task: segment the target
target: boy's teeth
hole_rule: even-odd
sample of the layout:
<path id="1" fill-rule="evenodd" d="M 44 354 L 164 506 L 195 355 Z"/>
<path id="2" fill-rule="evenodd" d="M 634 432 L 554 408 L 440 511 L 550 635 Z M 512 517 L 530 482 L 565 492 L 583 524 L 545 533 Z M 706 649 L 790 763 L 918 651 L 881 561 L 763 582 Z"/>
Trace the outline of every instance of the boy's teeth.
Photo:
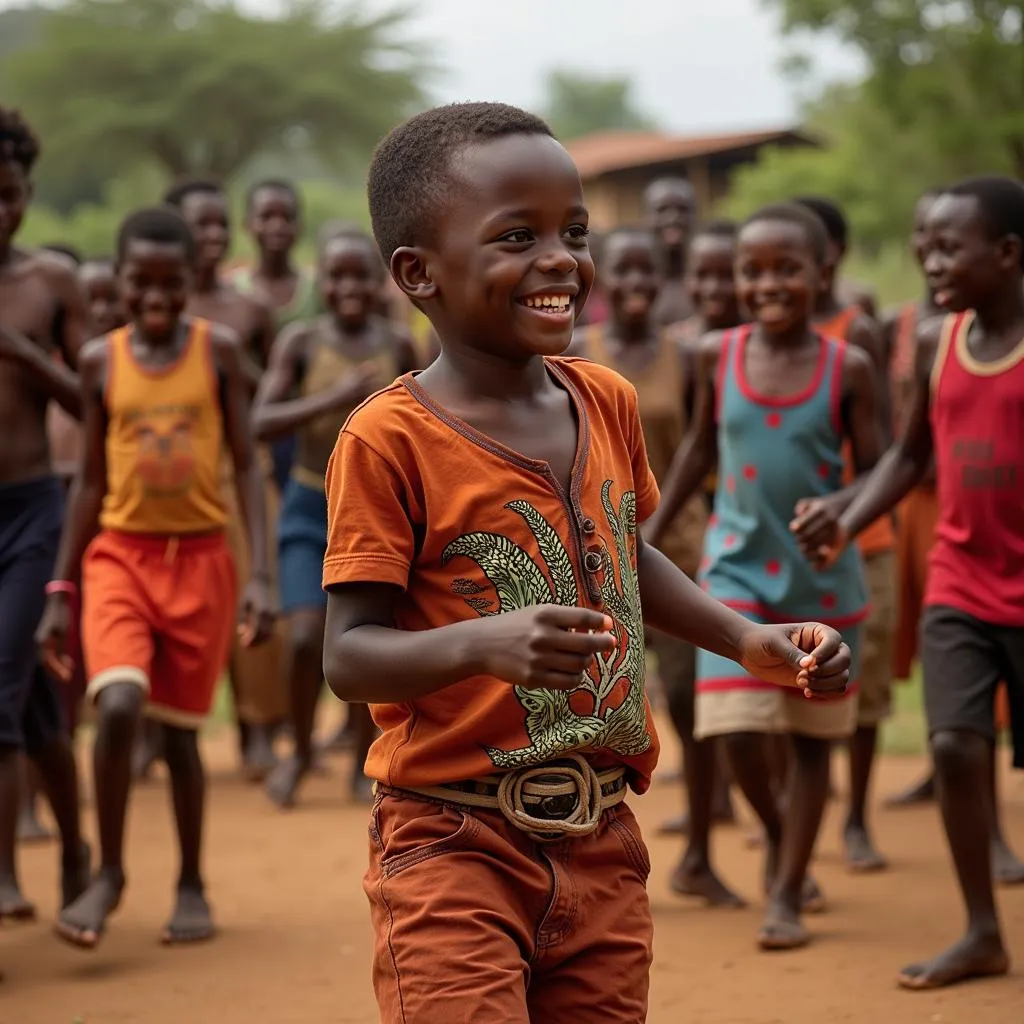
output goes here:
<path id="1" fill-rule="evenodd" d="M 525 298 L 524 303 L 528 308 L 543 308 L 562 309 L 567 308 L 570 304 L 570 297 L 566 295 L 546 295 L 542 296 Z"/>

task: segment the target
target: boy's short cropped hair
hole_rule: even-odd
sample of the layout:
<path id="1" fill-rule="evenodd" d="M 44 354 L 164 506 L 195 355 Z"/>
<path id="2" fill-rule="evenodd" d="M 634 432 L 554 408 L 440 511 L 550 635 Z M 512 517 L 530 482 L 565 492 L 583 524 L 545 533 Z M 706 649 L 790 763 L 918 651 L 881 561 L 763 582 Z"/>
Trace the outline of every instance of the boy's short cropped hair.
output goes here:
<path id="1" fill-rule="evenodd" d="M 760 222 L 780 222 L 794 224 L 802 229 L 817 263 L 823 266 L 827 258 L 829 237 L 825 224 L 821 218 L 807 206 L 795 202 L 768 205 L 762 208 L 749 217 L 742 225 L 741 230 L 752 224 Z"/>
<path id="2" fill-rule="evenodd" d="M 116 249 L 118 262 L 123 261 L 128 245 L 131 241 L 144 241 L 162 244 L 177 244 L 181 245 L 189 262 L 194 260 L 196 253 L 196 243 L 187 223 L 175 209 L 169 206 L 140 209 L 128 215 L 122 223 L 118 232 Z"/>
<path id="3" fill-rule="evenodd" d="M 994 240 L 1010 235 L 1017 237 L 1021 252 L 1021 269 L 1024 273 L 1024 184 L 1011 178 L 998 176 L 980 176 L 963 180 L 948 187 L 944 193 L 948 195 L 973 198 L 979 206 L 987 231 Z"/>
<path id="4" fill-rule="evenodd" d="M 433 227 L 440 207 L 454 197 L 451 189 L 450 168 L 454 155 L 466 146 L 512 135 L 554 135 L 548 125 L 540 118 L 517 107 L 493 102 L 452 103 L 416 115 L 392 130 L 376 148 L 368 175 L 368 200 L 374 236 L 385 262 L 389 263 L 394 251 L 401 246 L 422 244 Z"/>

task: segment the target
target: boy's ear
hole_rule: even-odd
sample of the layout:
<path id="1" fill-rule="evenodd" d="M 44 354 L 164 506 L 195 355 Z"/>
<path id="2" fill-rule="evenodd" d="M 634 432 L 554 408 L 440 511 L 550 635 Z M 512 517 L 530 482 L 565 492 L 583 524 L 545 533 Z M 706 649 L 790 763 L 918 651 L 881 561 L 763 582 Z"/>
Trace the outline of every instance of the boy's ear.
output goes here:
<path id="1" fill-rule="evenodd" d="M 404 246 L 395 250 L 390 261 L 390 269 L 392 277 L 404 293 L 413 301 L 423 301 L 436 297 L 437 287 L 431 276 L 430 269 L 424 252 L 420 247 Z"/>
<path id="2" fill-rule="evenodd" d="M 1000 261 L 1009 268 L 1021 266 L 1021 249 L 1024 244 L 1024 239 L 1015 234 L 1007 234 L 1001 239 L 999 244 L 1000 250 Z"/>

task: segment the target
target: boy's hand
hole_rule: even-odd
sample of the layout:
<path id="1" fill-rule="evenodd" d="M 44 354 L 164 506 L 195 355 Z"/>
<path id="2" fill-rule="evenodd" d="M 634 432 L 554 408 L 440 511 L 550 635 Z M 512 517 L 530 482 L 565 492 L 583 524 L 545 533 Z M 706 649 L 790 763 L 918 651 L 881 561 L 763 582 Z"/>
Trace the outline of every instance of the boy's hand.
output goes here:
<path id="1" fill-rule="evenodd" d="M 68 653 L 72 620 L 70 602 L 66 594 L 53 594 L 48 597 L 43 615 L 35 635 L 35 640 L 41 661 L 47 672 L 63 682 L 68 682 L 73 675 L 74 664 Z"/>
<path id="2" fill-rule="evenodd" d="M 740 648 L 740 663 L 751 675 L 780 685 L 802 687 L 806 697 L 832 697 L 842 695 L 847 689 L 852 655 L 837 631 L 820 623 L 799 623 L 780 625 L 751 625 L 742 636 Z"/>
<path id="3" fill-rule="evenodd" d="M 839 557 L 847 542 L 840 521 L 842 506 L 830 496 L 800 500 L 795 507 L 795 515 L 789 526 L 806 558 L 819 569 L 827 568 Z"/>
<path id="4" fill-rule="evenodd" d="M 595 654 L 612 650 L 617 643 L 611 618 L 602 613 L 582 608 L 557 605 L 541 605 L 481 619 L 477 642 L 485 645 L 479 652 L 482 672 L 512 684 L 531 689 L 573 690 L 581 686 Z"/>
<path id="5" fill-rule="evenodd" d="M 276 615 L 267 580 L 254 578 L 249 581 L 243 594 L 240 614 L 239 635 L 242 646 L 247 647 L 257 646 L 269 639 L 273 630 Z"/>

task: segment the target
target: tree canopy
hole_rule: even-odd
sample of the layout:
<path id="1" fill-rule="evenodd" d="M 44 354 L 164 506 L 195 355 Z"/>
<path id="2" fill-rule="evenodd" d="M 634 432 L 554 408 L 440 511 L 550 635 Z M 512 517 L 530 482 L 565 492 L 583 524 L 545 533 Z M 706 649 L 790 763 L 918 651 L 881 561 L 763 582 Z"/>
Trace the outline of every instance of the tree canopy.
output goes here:
<path id="1" fill-rule="evenodd" d="M 972 174 L 999 173 L 1024 178 L 1024 3 L 997 0 L 778 0 L 763 0 L 782 14 L 783 26 L 796 45 L 810 35 L 828 34 L 859 51 L 867 68 L 862 81 L 832 84 L 806 108 L 806 126 L 826 143 L 821 150 L 768 151 L 755 166 L 738 174 L 729 204 L 730 212 L 742 214 L 764 201 L 798 193 L 819 192 L 832 196 L 846 207 L 859 241 L 872 248 L 906 236 L 915 199 L 926 189 Z"/>
<path id="2" fill-rule="evenodd" d="M 656 126 L 635 104 L 632 94 L 632 83 L 628 77 L 598 77 L 572 72 L 551 72 L 546 79 L 546 104 L 544 112 L 546 119 L 558 137 L 567 140 L 596 131 L 622 129 L 651 129 Z"/>
<path id="3" fill-rule="evenodd" d="M 425 51 L 404 38 L 406 11 L 370 16 L 355 8 L 339 12 L 318 0 L 291 2 L 278 17 L 257 17 L 232 4 L 201 0 L 71 0 L 67 5 L 47 11 L 26 45 L 5 59 L 2 80 L 5 94 L 22 107 L 45 140 L 44 167 L 53 175 L 59 169 L 88 169 L 103 179 L 114 178 L 127 167 L 154 160 L 168 177 L 203 173 L 227 180 L 262 152 L 302 148 L 337 162 L 361 158 L 392 125 L 425 101 L 421 86 L 431 69 Z"/>

